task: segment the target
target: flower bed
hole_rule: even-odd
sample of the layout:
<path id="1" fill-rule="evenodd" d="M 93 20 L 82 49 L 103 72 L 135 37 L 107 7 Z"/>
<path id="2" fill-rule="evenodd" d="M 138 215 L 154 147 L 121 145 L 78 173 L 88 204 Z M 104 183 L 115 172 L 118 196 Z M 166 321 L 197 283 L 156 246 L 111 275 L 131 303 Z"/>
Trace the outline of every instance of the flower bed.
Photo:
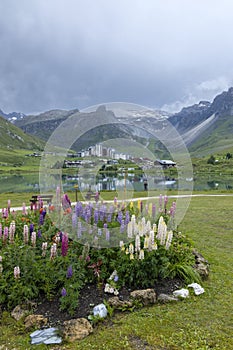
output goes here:
<path id="1" fill-rule="evenodd" d="M 44 208 L 42 203 L 37 210 L 26 210 L 24 205 L 22 211 L 14 212 L 10 210 L 10 202 L 7 208 L 2 210 L 0 225 L 0 304 L 10 310 L 16 305 L 42 298 L 51 300 L 59 298 L 59 310 L 68 310 L 71 316 L 78 307 L 80 291 L 87 285 L 95 283 L 99 290 L 117 295 L 122 288 L 144 288 L 154 286 L 158 280 L 178 277 L 187 282 L 197 282 L 201 279 L 194 269 L 195 259 L 191 242 L 183 235 L 175 229 L 175 203 L 167 210 L 167 197 L 161 197 L 157 206 L 153 203 L 145 205 L 140 200 L 136 203 L 118 203 L 116 198 L 112 204 L 100 203 L 83 203 L 79 202 L 73 207 L 66 195 L 59 198 L 59 191 L 55 203 L 50 207 Z"/>

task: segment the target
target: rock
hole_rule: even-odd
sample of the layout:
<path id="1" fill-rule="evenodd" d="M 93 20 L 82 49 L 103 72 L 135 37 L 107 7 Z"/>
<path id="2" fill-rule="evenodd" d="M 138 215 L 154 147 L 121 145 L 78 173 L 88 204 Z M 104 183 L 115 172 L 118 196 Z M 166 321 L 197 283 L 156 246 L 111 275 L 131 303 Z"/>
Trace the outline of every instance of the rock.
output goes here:
<path id="1" fill-rule="evenodd" d="M 155 289 L 148 289 L 144 290 L 137 290 L 130 293 L 130 297 L 137 300 L 141 301 L 143 305 L 147 305 L 156 303 L 157 299 L 156 298 L 156 294 L 154 290 Z"/>
<path id="2" fill-rule="evenodd" d="M 182 288 L 182 289 L 174 291 L 173 294 L 175 297 L 182 298 L 187 298 L 189 296 L 189 292 L 188 289 Z"/>
<path id="3" fill-rule="evenodd" d="M 93 330 L 92 326 L 89 321 L 84 318 L 77 318 L 79 319 L 75 319 L 69 320 L 64 322 L 64 327 L 63 334 L 66 339 L 70 341 L 74 341 L 82 339 L 86 337 L 91 333 L 93 332 Z"/>
<path id="4" fill-rule="evenodd" d="M 207 260 L 199 253 L 196 251 L 193 252 L 193 253 L 195 257 L 195 265 L 194 267 L 202 278 L 205 279 L 209 276 L 209 264 Z"/>
<path id="5" fill-rule="evenodd" d="M 116 309 L 120 309 L 129 307 L 129 308 L 133 306 L 132 302 L 131 301 L 127 301 L 121 300 L 117 297 L 113 297 L 108 299 L 108 304 L 114 308 Z"/>
<path id="6" fill-rule="evenodd" d="M 160 295 L 159 295 L 157 300 L 162 303 L 166 303 L 171 302 L 178 301 L 180 300 L 176 297 L 175 296 L 161 293 Z"/>
<path id="7" fill-rule="evenodd" d="M 204 293 L 204 288 L 202 287 L 197 283 L 191 283 L 193 284 L 189 284 L 188 287 L 189 288 L 193 288 L 195 295 L 199 295 Z"/>
<path id="8" fill-rule="evenodd" d="M 106 307 L 103 303 L 101 304 L 100 304 L 94 307 L 93 310 L 93 314 L 94 316 L 98 316 L 102 318 L 105 318 L 106 317 L 108 312 Z"/>
<path id="9" fill-rule="evenodd" d="M 46 325 L 48 321 L 49 320 L 42 315 L 29 315 L 25 318 L 24 322 L 25 324 L 25 328 L 28 329 L 32 327 L 36 327 L 40 328 Z"/>
<path id="10" fill-rule="evenodd" d="M 31 340 L 31 344 L 43 344 L 41 343 L 48 344 L 59 344 L 62 342 L 62 338 L 58 335 L 58 329 L 56 328 L 46 328 L 48 329 L 38 330 L 36 331 L 31 334 L 30 333 Z"/>
<path id="11" fill-rule="evenodd" d="M 11 316 L 17 321 L 18 321 L 22 318 L 25 317 L 28 312 L 28 310 L 19 305 L 17 305 L 13 310 L 11 313 Z"/>

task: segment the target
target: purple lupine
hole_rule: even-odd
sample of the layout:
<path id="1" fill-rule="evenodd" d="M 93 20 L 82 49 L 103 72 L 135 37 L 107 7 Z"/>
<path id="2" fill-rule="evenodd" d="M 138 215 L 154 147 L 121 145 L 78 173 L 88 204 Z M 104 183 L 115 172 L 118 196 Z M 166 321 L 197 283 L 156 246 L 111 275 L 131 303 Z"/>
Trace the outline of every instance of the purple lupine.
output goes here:
<path id="1" fill-rule="evenodd" d="M 67 276 L 67 278 L 71 278 L 73 276 L 73 272 L 72 265 L 70 265 L 67 270 L 66 278 Z"/>
<path id="2" fill-rule="evenodd" d="M 75 212 L 78 218 L 79 217 L 82 215 L 83 210 L 82 203 L 78 201 L 75 206 Z"/>
<path id="3" fill-rule="evenodd" d="M 82 224 L 79 220 L 78 224 L 77 235 L 78 238 L 81 238 L 82 234 Z"/>
<path id="4" fill-rule="evenodd" d="M 67 233 L 63 233 L 62 236 L 61 248 L 61 252 L 63 257 L 67 255 L 68 251 L 68 235 Z"/>
<path id="5" fill-rule="evenodd" d="M 37 236 L 38 238 L 42 238 L 42 233 L 40 229 L 39 228 Z"/>
<path id="6" fill-rule="evenodd" d="M 120 233 L 123 233 L 125 229 L 125 226 L 123 220 L 120 227 Z"/>
<path id="7" fill-rule="evenodd" d="M 125 225 L 129 225 L 128 224 L 130 221 L 130 214 L 128 210 L 127 210 L 125 214 L 125 223 L 124 221 Z"/>
<path id="8" fill-rule="evenodd" d="M 104 221 L 105 216 L 106 212 L 106 206 L 102 205 L 100 209 L 99 216 L 100 221 Z"/>
<path id="9" fill-rule="evenodd" d="M 31 223 L 29 227 L 29 229 L 30 235 L 34 230 L 34 225 Z"/>
<path id="10" fill-rule="evenodd" d="M 98 223 L 99 217 L 99 213 L 97 208 L 95 208 L 94 213 L 94 222 L 97 223 Z"/>
<path id="11" fill-rule="evenodd" d="M 123 215 L 122 211 L 119 211 L 118 213 L 117 220 L 119 223 L 121 225 L 123 221 Z"/>
<path id="12" fill-rule="evenodd" d="M 42 226 L 44 223 L 44 217 L 41 213 L 39 219 L 39 226 Z"/>
<path id="13" fill-rule="evenodd" d="M 62 198 L 62 205 L 64 210 L 70 207 L 71 207 L 71 202 L 67 194 L 64 194 Z"/>
<path id="14" fill-rule="evenodd" d="M 65 288 L 63 287 L 61 291 L 61 296 L 64 297 L 67 295 L 67 292 Z"/>
<path id="15" fill-rule="evenodd" d="M 72 226 L 74 229 L 77 225 L 77 217 L 75 212 L 73 212 L 72 217 Z"/>

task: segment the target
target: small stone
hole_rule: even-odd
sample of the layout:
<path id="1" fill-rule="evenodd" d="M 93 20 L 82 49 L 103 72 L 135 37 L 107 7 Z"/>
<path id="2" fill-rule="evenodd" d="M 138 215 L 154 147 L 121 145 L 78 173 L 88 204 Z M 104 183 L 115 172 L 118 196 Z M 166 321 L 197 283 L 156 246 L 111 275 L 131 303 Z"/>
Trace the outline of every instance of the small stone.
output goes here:
<path id="1" fill-rule="evenodd" d="M 26 317 L 24 321 L 25 325 L 25 328 L 28 329 L 32 327 L 36 327 L 40 328 L 46 325 L 48 321 L 49 320 L 42 315 L 30 315 Z"/>
<path id="2" fill-rule="evenodd" d="M 75 319 L 69 320 L 64 322 L 64 327 L 63 334 L 65 338 L 72 342 L 73 341 L 79 340 L 84 338 L 88 336 L 89 334 L 93 332 L 93 330 L 92 326 L 89 321 L 84 318 L 77 318 L 79 319 Z"/>
<path id="3" fill-rule="evenodd" d="M 136 299 L 142 302 L 144 304 L 142 305 L 147 305 L 156 303 L 157 299 L 156 298 L 156 294 L 154 290 L 155 289 L 148 289 L 144 290 L 137 290 L 130 293 L 130 297 L 134 299 Z"/>
<path id="4" fill-rule="evenodd" d="M 129 308 L 133 306 L 132 302 L 130 301 L 119 300 L 121 299 L 117 297 L 113 297 L 108 299 L 108 304 L 111 306 L 116 309 L 121 309 L 125 307 L 129 307 Z"/>
<path id="5" fill-rule="evenodd" d="M 106 317 L 108 312 L 106 307 L 103 303 L 101 304 L 100 304 L 94 307 L 93 310 L 93 314 L 94 316 L 98 316 L 102 318 L 105 318 Z"/>
<path id="6" fill-rule="evenodd" d="M 13 310 L 11 313 L 11 316 L 17 321 L 18 321 L 22 318 L 25 317 L 28 312 L 29 311 L 19 305 L 17 305 Z"/>

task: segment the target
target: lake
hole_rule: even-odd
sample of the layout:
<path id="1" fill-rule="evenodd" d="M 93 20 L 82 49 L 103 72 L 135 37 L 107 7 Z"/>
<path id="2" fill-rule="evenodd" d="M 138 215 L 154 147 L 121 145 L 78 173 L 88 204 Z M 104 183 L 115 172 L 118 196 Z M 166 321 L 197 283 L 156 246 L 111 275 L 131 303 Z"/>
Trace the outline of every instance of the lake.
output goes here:
<path id="1" fill-rule="evenodd" d="M 128 174 L 127 176 L 121 175 L 116 176 L 114 175 L 109 176 L 103 175 L 97 177 L 93 175 L 84 174 L 86 176 L 64 175 L 62 177 L 62 185 L 64 191 L 74 190 L 74 186 L 77 185 L 81 191 L 88 190 L 90 186 L 93 191 L 110 190 L 123 190 L 125 187 L 127 190 L 142 191 L 144 190 L 144 182 L 145 180 L 142 175 Z M 157 178 L 148 176 L 147 181 L 149 190 L 160 189 L 161 191 L 165 191 L 169 189 L 189 189 L 191 184 L 195 190 L 203 191 L 216 189 L 223 190 L 233 190 L 233 177 L 227 177 L 223 176 L 214 178 L 213 176 L 204 177 L 192 179 L 181 179 L 180 181 L 170 178 Z M 0 193 L 17 192 L 39 192 L 40 190 L 38 174 L 25 174 L 23 175 L 0 175 Z M 55 188 L 51 188 L 51 190 L 55 190 Z"/>

